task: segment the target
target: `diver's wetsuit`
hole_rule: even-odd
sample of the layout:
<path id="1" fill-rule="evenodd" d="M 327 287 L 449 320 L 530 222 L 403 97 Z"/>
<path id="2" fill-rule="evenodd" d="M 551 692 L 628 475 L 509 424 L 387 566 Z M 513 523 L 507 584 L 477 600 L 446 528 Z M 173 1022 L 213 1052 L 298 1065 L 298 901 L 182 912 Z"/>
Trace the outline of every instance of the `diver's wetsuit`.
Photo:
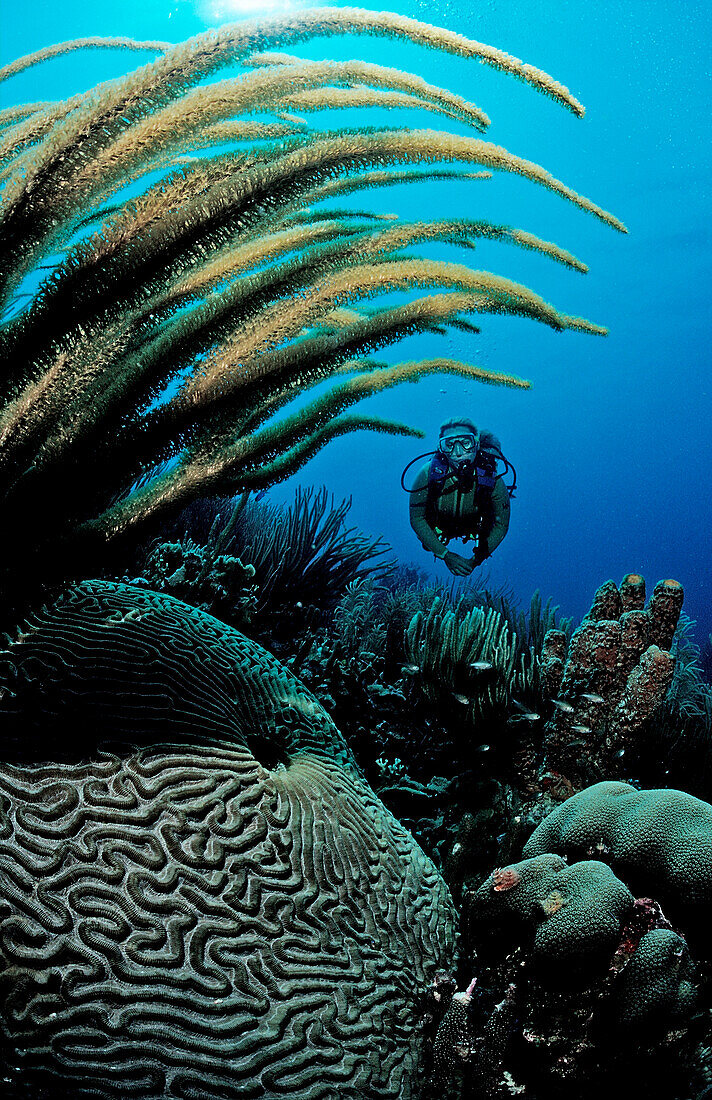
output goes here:
<path id="1" fill-rule="evenodd" d="M 438 487 L 431 505 L 434 514 L 429 517 L 428 496 L 428 480 L 430 464 L 426 463 L 419 472 L 410 495 L 410 523 L 425 550 L 442 559 L 447 552 L 447 541 L 452 538 L 472 537 L 476 533 L 479 520 L 474 479 L 468 488 L 463 488 L 454 474 L 449 474 Z M 483 495 L 487 502 L 489 514 L 484 516 L 480 542 L 480 558 L 488 557 L 505 537 L 510 522 L 510 498 L 502 478 L 498 478 L 491 492 Z"/>

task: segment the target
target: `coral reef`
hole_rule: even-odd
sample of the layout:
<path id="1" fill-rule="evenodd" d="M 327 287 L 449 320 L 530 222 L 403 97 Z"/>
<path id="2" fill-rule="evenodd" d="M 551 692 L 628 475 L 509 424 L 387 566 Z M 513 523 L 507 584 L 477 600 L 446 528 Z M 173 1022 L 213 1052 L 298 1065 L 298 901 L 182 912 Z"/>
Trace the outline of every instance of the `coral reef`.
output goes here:
<path id="1" fill-rule="evenodd" d="M 694 968 L 685 939 L 671 930 L 660 928 L 646 932 L 641 938 L 635 952 L 622 975 L 617 993 L 617 1018 L 621 1026 L 657 1031 L 689 1015 L 695 1003 L 697 991 L 694 980 Z"/>
<path id="2" fill-rule="evenodd" d="M 199 609 L 217 615 L 230 625 L 243 626 L 252 619 L 257 609 L 258 586 L 255 582 L 255 568 L 250 562 L 243 563 L 239 558 L 225 554 L 211 555 L 209 549 L 188 539 L 176 542 L 162 542 L 152 546 L 142 564 L 140 577 L 125 579 L 128 583 L 159 592 L 165 592 Z"/>
<path id="3" fill-rule="evenodd" d="M 495 869 L 478 890 L 467 895 L 463 914 L 470 931 L 480 937 L 484 930 L 500 938 L 507 933 L 511 943 L 512 935 L 530 941 L 531 962 L 551 980 L 571 980 L 572 974 L 589 973 L 594 964 L 605 965 L 618 944 L 625 919 L 634 901 L 633 895 L 605 864 L 594 860 L 584 861 L 568 866 L 560 856 L 548 853 L 534 856 L 504 869 Z"/>
<path id="4" fill-rule="evenodd" d="M 223 27 L 174 46 L 138 42 L 135 48 L 165 51 L 155 62 L 68 100 L 10 110 L 0 141 L 1 320 L 0 469 L 5 521 L 17 537 L 3 542 L 1 567 L 5 574 L 76 576 L 107 553 L 105 544 L 159 519 L 197 496 L 262 488 L 292 474 L 330 440 L 356 428 L 419 434 L 406 426 L 346 412 L 364 397 L 435 371 L 495 384 L 527 387 L 524 380 L 443 357 L 392 366 L 363 356 L 406 335 L 454 325 L 471 332 L 467 314 L 495 312 L 530 317 L 555 329 L 604 334 L 601 326 L 562 313 L 519 284 L 492 273 L 403 253 L 418 242 L 450 242 L 470 247 L 480 237 L 539 252 L 575 271 L 587 268 L 566 250 L 521 230 L 468 219 L 395 223 L 353 210 L 327 210 L 319 205 L 359 189 L 452 176 L 473 180 L 500 170 L 530 180 L 622 232 L 621 222 L 535 165 L 478 136 L 398 128 L 318 131 L 292 113 L 356 105 L 421 108 L 482 133 L 490 123 L 481 108 L 414 75 L 360 61 L 316 62 L 271 52 L 319 35 L 366 34 L 403 39 L 481 62 L 518 78 L 581 117 L 583 107 L 550 76 L 494 48 L 393 13 L 335 8 L 301 11 Z M 91 38 L 53 47 L 5 67 L 4 79 L 54 54 L 98 44 Z M 358 308 L 390 290 L 441 290 L 389 308 Z M 305 405 L 303 393 L 328 380 L 332 386 Z M 233 63 L 244 66 L 240 76 L 209 80 Z"/>
<path id="5" fill-rule="evenodd" d="M 311 629 L 332 611 L 351 584 L 370 578 L 379 583 L 391 575 L 393 564 L 389 547 L 379 538 L 369 537 L 345 525 L 352 502 L 348 498 L 336 504 L 325 488 L 317 489 L 297 489 L 292 504 L 285 508 L 243 498 L 199 501 L 178 515 L 158 541 L 140 547 L 133 562 L 137 577 L 126 573 L 121 580 L 157 591 L 165 591 L 247 632 L 274 652 L 287 642 L 291 648 L 300 630 Z"/>
<path id="6" fill-rule="evenodd" d="M 494 870 L 464 896 L 462 911 L 465 953 L 483 985 L 506 994 L 515 1011 L 495 1077 L 488 1078 L 475 1057 L 467 1067 L 467 1081 L 488 1096 L 506 1095 L 506 1073 L 524 1084 L 526 1095 L 575 1088 L 583 1095 L 594 1095 L 626 1065 L 626 1079 L 657 1082 L 663 1096 L 686 1097 L 708 1060 L 700 1038 L 708 1035 L 710 983 L 709 913 L 712 896 L 712 806 L 683 792 L 668 789 L 639 791 L 626 783 L 607 781 L 573 794 L 544 818 L 524 846 L 522 860 Z M 484 1037 L 484 1025 L 471 1017 L 474 1047 Z"/>
<path id="7" fill-rule="evenodd" d="M 628 574 L 618 586 L 610 580 L 597 590 L 591 608 L 569 642 L 560 631 L 550 630 L 544 638 L 541 656 L 541 676 L 544 690 L 554 702 L 553 711 L 545 726 L 542 753 L 547 768 L 563 774 L 580 787 L 604 776 L 614 778 L 629 773 L 638 761 L 641 738 L 651 719 L 661 711 L 673 678 L 675 659 L 670 650 L 684 599 L 683 588 L 676 580 L 659 581 L 645 610 L 645 582 L 639 574 Z"/>
<path id="8" fill-rule="evenodd" d="M 502 708 L 509 702 L 513 693 L 523 696 L 534 692 L 537 672 L 533 650 L 525 656 L 519 656 L 516 636 L 510 631 L 509 625 L 497 611 L 475 607 L 469 610 L 460 603 L 448 610 L 437 596 L 427 611 L 417 611 L 405 630 L 404 657 L 429 700 L 441 700 L 444 693 L 462 708 L 464 721 L 472 725 L 496 707 Z"/>
<path id="9" fill-rule="evenodd" d="M 683 792 L 669 789 L 637 790 L 626 783 L 607 781 L 589 787 L 570 798 L 550 814 L 537 828 L 524 846 L 525 856 L 535 856 L 545 852 L 556 852 L 575 857 L 600 845 L 613 866 L 639 889 L 657 897 L 680 919 L 707 926 L 712 910 L 712 805 Z"/>
<path id="10" fill-rule="evenodd" d="M 417 1077 L 420 1044 L 415 1005 L 440 969 L 452 966 L 455 916 L 447 889 L 432 863 L 368 788 L 333 722 L 302 684 L 260 647 L 220 622 L 168 596 L 95 580 L 74 587 L 23 625 L 0 655 L 4 763 L 0 767 L 0 999 L 7 1088 L 118 1098 L 261 1096 L 318 1097 L 409 1097 Z"/>

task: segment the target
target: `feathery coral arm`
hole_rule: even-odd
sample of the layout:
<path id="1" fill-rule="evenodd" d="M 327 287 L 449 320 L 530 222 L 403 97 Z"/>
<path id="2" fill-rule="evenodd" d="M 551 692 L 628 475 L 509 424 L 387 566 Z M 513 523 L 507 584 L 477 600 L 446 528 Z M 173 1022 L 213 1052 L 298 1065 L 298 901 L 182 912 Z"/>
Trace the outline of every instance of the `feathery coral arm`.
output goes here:
<path id="1" fill-rule="evenodd" d="M 424 433 L 407 425 L 378 418 L 353 416 L 337 418 L 318 430 L 311 436 L 295 445 L 292 449 L 272 462 L 264 465 L 245 477 L 245 487 L 254 490 L 264 487 L 268 487 L 293 475 L 306 464 L 325 446 L 334 439 L 354 431 L 368 431 L 420 438 L 424 438 Z"/>
<path id="2" fill-rule="evenodd" d="M 251 360 L 255 363 L 253 372 L 263 370 L 262 361 L 266 348 L 293 338 L 315 316 L 339 305 L 394 290 L 431 286 L 442 286 L 470 293 L 468 309 L 517 314 L 541 321 L 558 330 L 573 326 L 599 334 L 605 332 L 599 326 L 561 314 L 528 288 L 487 272 L 476 272 L 463 266 L 441 262 L 410 259 L 377 264 L 350 265 L 302 292 L 297 300 L 275 303 L 264 310 L 258 321 L 238 333 L 225 345 L 201 364 L 199 372 L 187 380 L 179 399 L 194 408 L 232 385 L 230 374 L 236 364 L 241 364 L 241 377 L 249 376 Z"/>
<path id="3" fill-rule="evenodd" d="M 84 257 L 83 268 L 73 262 L 70 277 L 55 280 L 48 302 L 55 314 L 63 297 L 60 315 L 70 317 L 74 311 L 114 294 L 130 263 L 133 283 L 143 268 L 154 265 L 156 253 L 177 263 L 182 251 L 204 250 L 211 244 L 210 232 L 225 234 L 227 221 L 241 225 L 254 209 L 263 210 L 259 196 L 272 192 L 272 203 L 279 203 L 281 190 L 293 200 L 296 191 L 305 191 L 321 178 L 336 171 L 352 171 L 375 162 L 464 160 L 478 162 L 492 169 L 514 172 L 550 190 L 625 233 L 625 228 L 619 220 L 555 179 L 540 166 L 510 154 L 502 148 L 480 140 L 433 131 L 354 133 L 312 142 L 250 169 L 237 159 L 231 172 L 221 165 L 218 179 L 211 186 L 210 179 L 216 168 L 198 166 L 190 177 L 162 186 L 130 204 L 125 215 L 119 216 L 105 232 L 79 251 Z M 18 258 L 17 279 L 23 268 Z M 160 221 L 160 233 L 152 228 Z"/>
<path id="4" fill-rule="evenodd" d="M 334 416 L 339 415 L 352 405 L 366 398 L 405 382 L 415 382 L 428 374 L 445 373 L 496 384 L 528 388 L 529 382 L 447 358 L 435 358 L 430 360 L 404 362 L 395 366 L 373 367 L 335 386 L 308 406 L 274 425 L 231 443 L 228 439 L 221 441 L 218 452 L 227 468 L 238 460 L 247 471 L 253 466 L 262 467 L 269 455 L 293 445 L 306 435 L 318 430 Z M 197 456 L 208 454 L 199 441 L 188 453 Z"/>
<path id="5" fill-rule="evenodd" d="M 132 51 L 147 51 L 164 53 L 172 47 L 172 43 L 161 41 L 140 41 L 125 37 L 85 37 L 47 46 L 17 59 L 11 63 L 0 68 L 0 81 L 3 81 L 33 66 L 57 56 L 83 49 L 124 49 Z"/>
<path id="6" fill-rule="evenodd" d="M 182 47 L 176 47 L 166 66 L 177 63 L 195 79 L 199 79 L 218 67 L 234 60 L 279 44 L 297 43 L 311 37 L 362 33 L 404 39 L 463 57 L 474 59 L 520 79 L 582 117 L 584 109 L 564 86 L 542 71 L 502 51 L 455 33 L 395 13 L 371 11 L 355 8 L 320 8 L 272 17 L 265 20 L 228 25 L 217 31 L 196 36 Z"/>
<path id="7" fill-rule="evenodd" d="M 300 90 L 320 90 L 327 96 L 331 84 L 354 82 L 407 92 L 411 98 L 411 105 L 422 105 L 470 124 L 483 131 L 489 123 L 486 115 L 474 105 L 442 88 L 429 84 L 411 74 L 379 65 L 350 61 L 346 62 L 307 62 L 275 70 L 257 70 L 238 80 L 232 79 L 197 88 L 126 129 L 97 156 L 87 159 L 79 169 L 72 186 L 79 191 L 93 180 L 101 180 L 105 193 L 110 180 L 149 159 L 153 149 L 188 144 L 192 132 L 226 117 L 257 110 L 266 110 L 290 103 L 292 95 Z"/>
<path id="8" fill-rule="evenodd" d="M 39 102 L 29 103 L 5 108 L 0 111 L 0 127 L 6 127 L 17 123 L 38 112 L 44 111 L 53 106 L 52 101 L 41 101 Z"/>
<path id="9" fill-rule="evenodd" d="M 293 414 L 277 424 L 233 441 L 216 439 L 214 431 L 205 443 L 197 442 L 182 457 L 178 465 L 98 517 L 89 527 L 115 533 L 179 503 L 193 498 L 201 492 L 212 492 L 228 478 L 230 485 L 242 483 L 240 478 L 255 477 L 268 458 L 295 446 L 316 432 L 328 431 L 328 420 L 364 398 L 408 380 L 415 380 L 429 373 L 453 373 L 479 380 L 527 387 L 527 383 L 449 359 L 435 359 L 422 362 L 410 362 L 361 374 L 337 386 L 304 409 Z M 417 434 L 411 429 L 404 429 L 410 434 Z"/>
<path id="10" fill-rule="evenodd" d="M 531 389 L 531 382 L 505 373 L 492 371 L 456 360 L 443 357 L 402 364 L 395 368 L 387 363 L 365 359 L 348 360 L 338 367 L 325 368 L 315 372 L 313 377 L 309 376 L 305 386 L 317 384 L 327 378 L 355 373 L 380 372 L 404 369 L 399 381 L 416 381 L 419 376 L 418 367 L 423 374 L 445 373 L 492 385 L 499 385 L 511 388 Z M 294 399 L 291 389 L 283 388 L 279 389 L 263 402 L 255 405 L 248 418 L 239 425 L 239 434 L 244 435 L 254 431 Z"/>

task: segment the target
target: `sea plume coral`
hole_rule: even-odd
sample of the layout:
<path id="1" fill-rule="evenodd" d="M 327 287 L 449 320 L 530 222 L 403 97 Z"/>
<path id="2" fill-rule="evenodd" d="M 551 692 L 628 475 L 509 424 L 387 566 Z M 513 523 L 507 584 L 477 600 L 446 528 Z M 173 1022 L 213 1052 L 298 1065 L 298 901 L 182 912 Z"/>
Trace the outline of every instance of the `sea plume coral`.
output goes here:
<path id="1" fill-rule="evenodd" d="M 530 317 L 554 328 L 603 333 L 604 328 L 554 309 L 531 290 L 490 272 L 402 254 L 418 242 L 441 241 L 469 246 L 482 236 L 540 252 L 572 268 L 586 270 L 568 251 L 524 231 L 467 219 L 384 225 L 353 210 L 323 212 L 317 205 L 359 189 L 414 180 L 424 175 L 473 177 L 497 171 L 515 173 L 557 194 L 620 231 L 622 223 L 539 167 L 478 136 L 427 130 L 313 130 L 292 112 L 353 106 L 415 106 L 483 132 L 490 121 L 479 106 L 408 73 L 359 61 L 313 62 L 269 52 L 312 37 L 356 32 L 401 38 L 479 61 L 517 77 L 580 116 L 584 110 L 565 88 L 543 73 L 494 48 L 398 15 L 346 8 L 309 11 L 223 27 L 176 46 L 143 42 L 138 48 L 165 49 L 162 57 L 128 75 L 64 102 L 11 109 L 0 132 L 0 304 L 1 308 L 0 473 L 6 522 L 16 521 L 17 538 L 3 547 L 5 570 L 22 568 L 34 546 L 45 570 L 76 571 L 77 551 L 122 534 L 202 494 L 248 490 L 285 478 L 334 437 L 360 428 L 413 434 L 411 428 L 347 412 L 364 397 L 436 370 L 497 384 L 527 386 L 523 380 L 443 357 L 391 366 L 363 357 L 406 334 L 470 326 L 463 314 L 496 312 Z M 389 308 L 361 306 L 385 291 L 437 291 Z M 283 410 L 307 390 L 337 377 L 337 383 L 291 415 Z M 234 61 L 245 67 L 237 77 L 205 82 Z M 7 68 L 5 77 L 43 59 L 42 51 Z M 90 39 L 53 47 L 47 55 L 97 43 Z"/>

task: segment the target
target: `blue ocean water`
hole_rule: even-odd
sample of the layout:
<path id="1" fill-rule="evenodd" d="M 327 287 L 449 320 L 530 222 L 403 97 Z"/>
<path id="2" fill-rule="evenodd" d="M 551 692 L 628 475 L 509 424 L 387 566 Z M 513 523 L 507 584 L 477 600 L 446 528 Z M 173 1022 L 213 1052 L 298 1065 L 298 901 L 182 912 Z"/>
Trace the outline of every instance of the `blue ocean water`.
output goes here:
<path id="1" fill-rule="evenodd" d="M 347 38 L 309 42 L 299 52 L 311 57 L 362 57 L 412 71 L 477 102 L 493 120 L 487 138 L 533 161 L 619 217 L 630 230 L 625 237 L 524 179 L 500 174 L 490 181 L 426 182 L 357 197 L 355 205 L 412 218 L 459 215 L 518 226 L 566 247 L 590 266 L 585 277 L 561 268 L 544 257 L 493 244 L 481 244 L 475 254 L 448 247 L 417 248 L 418 254 L 467 263 L 525 283 L 559 309 L 607 325 L 607 339 L 554 331 L 524 319 L 483 316 L 481 335 L 417 336 L 388 351 L 392 362 L 443 354 L 532 379 L 531 392 L 498 389 L 439 375 L 389 392 L 364 403 L 363 412 L 411 423 L 426 432 L 426 442 L 361 433 L 331 443 L 297 478 L 301 484 L 326 484 L 337 498 L 353 495 L 352 521 L 367 532 L 382 534 L 401 559 L 450 574 L 424 554 L 411 531 L 399 474 L 408 460 L 435 444 L 439 421 L 462 412 L 499 435 L 520 476 L 509 535 L 487 566 L 493 585 L 509 584 L 523 602 L 536 587 L 576 618 L 583 614 L 598 583 L 638 571 L 650 582 L 673 576 L 686 586 L 685 610 L 697 623 L 700 642 L 712 631 L 710 503 L 712 499 L 710 340 L 712 333 L 710 207 L 712 156 L 710 149 L 712 12 L 707 4 L 651 0 L 545 3 L 540 0 L 495 0 L 474 5 L 407 0 L 397 10 L 499 47 L 552 74 L 587 106 L 581 121 L 530 88 L 484 66 L 391 41 Z M 0 64 L 47 44 L 88 34 L 177 41 L 225 21 L 283 10 L 287 4 L 138 0 L 42 3 L 5 6 L 0 17 Z M 66 96 L 139 65 L 147 56 L 97 50 L 62 57 L 5 83 L 1 105 Z M 347 119 L 368 124 L 441 125 L 432 115 L 372 113 Z M 274 501 L 292 499 L 294 480 L 270 490 Z M 341 115 L 322 125 L 348 125 Z"/>

